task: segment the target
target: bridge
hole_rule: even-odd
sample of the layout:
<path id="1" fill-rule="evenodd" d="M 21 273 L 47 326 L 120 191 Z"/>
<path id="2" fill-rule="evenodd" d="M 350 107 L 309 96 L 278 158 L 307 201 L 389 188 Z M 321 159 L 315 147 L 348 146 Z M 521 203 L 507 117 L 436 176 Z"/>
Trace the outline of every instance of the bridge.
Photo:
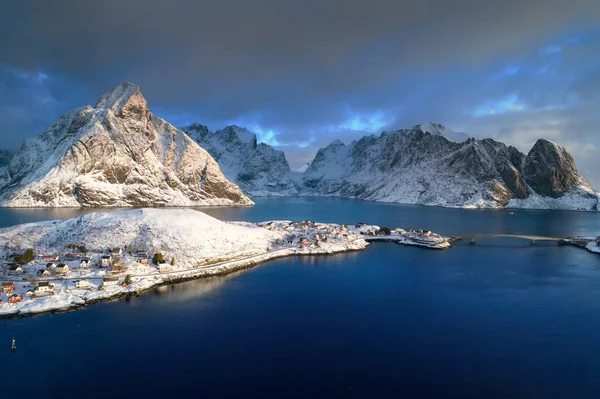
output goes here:
<path id="1" fill-rule="evenodd" d="M 455 239 L 460 239 L 467 238 L 470 240 L 470 244 L 475 244 L 477 239 L 502 238 L 507 238 L 522 239 L 527 240 L 533 245 L 535 245 L 537 241 L 549 241 L 559 243 L 565 239 L 560 237 L 555 237 L 532 235 L 523 234 L 491 233 L 486 234 L 464 234 L 448 235 Z"/>

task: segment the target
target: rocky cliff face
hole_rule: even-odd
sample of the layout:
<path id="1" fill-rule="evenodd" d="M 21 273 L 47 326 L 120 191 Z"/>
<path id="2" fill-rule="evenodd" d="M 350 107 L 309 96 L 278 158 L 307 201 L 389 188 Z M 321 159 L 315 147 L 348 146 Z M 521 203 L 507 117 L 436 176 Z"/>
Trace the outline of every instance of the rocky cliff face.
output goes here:
<path id="1" fill-rule="evenodd" d="M 459 135 L 438 124 L 426 124 L 389 133 L 385 132 L 378 136 L 367 136 L 348 145 L 336 141 L 319 151 L 303 176 L 304 186 L 315 194 L 362 198 L 368 200 L 457 207 L 525 207 L 571 209 L 593 209 L 597 207 L 598 197 L 577 171 L 572 158 L 565 149 L 546 140 L 539 140 L 526 157 L 516 149 L 491 139 L 477 140 Z"/>
<path id="2" fill-rule="evenodd" d="M 218 163 L 225 175 L 240 186 L 246 192 L 254 196 L 270 196 L 295 195 L 299 193 L 296 180 L 297 173 L 292 172 L 283 152 L 279 151 L 264 143 L 257 143 L 256 135 L 246 129 L 235 126 L 229 126 L 214 133 L 210 132 L 207 127 L 199 124 L 195 124 L 181 128 L 194 140 L 209 152 Z"/>
<path id="3" fill-rule="evenodd" d="M 558 198 L 576 187 L 590 188 L 588 184 L 579 173 L 572 157 L 565 148 L 547 140 L 539 139 L 535 144 L 526 157 L 523 168 L 523 173 L 525 178 L 531 187 L 537 194 L 554 198 Z"/>
<path id="4" fill-rule="evenodd" d="M 151 113 L 138 87 L 125 82 L 102 96 L 94 107 L 87 106 L 67 113 L 35 139 L 28 139 L 12 160 L 8 169 L 9 179 L 1 184 L 0 205 L 13 207 L 110 206 L 179 206 L 202 205 L 248 205 L 253 204 L 236 185 L 227 180 L 212 157 L 185 134 Z"/>

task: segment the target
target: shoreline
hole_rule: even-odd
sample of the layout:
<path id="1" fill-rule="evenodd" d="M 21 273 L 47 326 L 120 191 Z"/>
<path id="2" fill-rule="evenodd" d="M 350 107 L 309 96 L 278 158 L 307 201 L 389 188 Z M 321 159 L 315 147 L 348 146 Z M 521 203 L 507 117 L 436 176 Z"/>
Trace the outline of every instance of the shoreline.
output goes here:
<path id="1" fill-rule="evenodd" d="M 101 295 L 96 298 L 87 299 L 82 302 L 72 303 L 66 306 L 47 310 L 27 312 L 18 311 L 14 313 L 0 314 L 0 322 L 5 320 L 29 318 L 51 314 L 63 314 L 77 311 L 96 304 L 120 300 L 132 296 L 140 296 L 153 289 L 163 286 L 207 278 L 221 276 L 249 269 L 267 263 L 272 260 L 294 256 L 329 256 L 343 253 L 363 251 L 371 245 L 365 239 L 359 239 L 348 244 L 359 243 L 355 246 L 348 246 L 317 252 L 299 251 L 295 248 L 288 248 L 237 260 L 226 261 L 209 267 L 192 269 L 167 273 L 154 282 L 140 287 L 133 287 L 135 282 L 130 286 L 121 288 L 117 291 L 113 291 L 107 295 Z M 140 277 L 132 276 L 133 280 Z"/>

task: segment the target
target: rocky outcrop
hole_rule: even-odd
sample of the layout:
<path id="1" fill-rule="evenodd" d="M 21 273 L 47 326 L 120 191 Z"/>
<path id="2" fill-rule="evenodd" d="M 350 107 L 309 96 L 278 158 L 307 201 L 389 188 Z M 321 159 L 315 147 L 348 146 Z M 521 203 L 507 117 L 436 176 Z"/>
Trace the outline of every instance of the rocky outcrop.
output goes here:
<path id="1" fill-rule="evenodd" d="M 566 149 L 553 142 L 544 139 L 540 139 L 535 144 L 528 154 L 524 162 L 523 173 L 525 178 L 531 187 L 537 194 L 554 198 L 558 198 L 574 188 L 579 187 L 591 188 L 579 173 L 572 157 Z"/>
<path id="2" fill-rule="evenodd" d="M 138 87 L 130 83 L 123 83 L 101 97 L 94 107 L 87 106 L 67 113 L 37 138 L 27 140 L 8 166 L 9 180 L 1 186 L 0 205 L 10 207 L 153 206 L 228 205 L 249 205 L 253 202 L 234 184 L 227 180 L 212 157 L 184 133 L 151 113 Z"/>
<path id="3" fill-rule="evenodd" d="M 199 124 L 194 124 L 181 129 L 210 153 L 217 162 L 226 176 L 237 183 L 244 191 L 254 196 L 269 196 L 298 195 L 297 182 L 295 178 L 298 174 L 291 171 L 288 163 L 283 152 L 279 151 L 264 143 L 257 143 L 256 135 L 244 128 L 236 126 L 229 126 L 214 133 L 210 132 L 207 127 Z"/>

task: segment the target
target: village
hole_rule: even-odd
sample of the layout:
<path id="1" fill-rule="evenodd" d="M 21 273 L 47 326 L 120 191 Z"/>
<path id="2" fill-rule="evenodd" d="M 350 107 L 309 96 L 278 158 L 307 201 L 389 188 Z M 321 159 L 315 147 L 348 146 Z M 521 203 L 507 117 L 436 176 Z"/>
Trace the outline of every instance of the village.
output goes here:
<path id="1" fill-rule="evenodd" d="M 243 228 L 261 229 L 269 235 L 268 246 L 239 254 L 224 253 L 199 259 L 195 256 L 192 264 L 189 259 L 178 259 L 182 254 L 167 250 L 158 250 L 154 247 L 139 245 L 135 247 L 131 245 L 101 249 L 88 248 L 85 242 L 69 243 L 61 248 L 49 248 L 45 247 L 12 249 L 0 253 L 1 264 L 1 276 L 0 315 L 30 314 L 69 309 L 109 298 L 139 293 L 154 286 L 186 279 L 226 273 L 278 257 L 297 255 L 325 254 L 366 249 L 370 241 L 387 241 L 436 249 L 445 249 L 451 247 L 448 239 L 428 231 L 395 229 L 360 223 L 356 225 L 345 225 L 310 222 L 271 221 L 254 224 L 237 222 L 228 223 Z"/>

